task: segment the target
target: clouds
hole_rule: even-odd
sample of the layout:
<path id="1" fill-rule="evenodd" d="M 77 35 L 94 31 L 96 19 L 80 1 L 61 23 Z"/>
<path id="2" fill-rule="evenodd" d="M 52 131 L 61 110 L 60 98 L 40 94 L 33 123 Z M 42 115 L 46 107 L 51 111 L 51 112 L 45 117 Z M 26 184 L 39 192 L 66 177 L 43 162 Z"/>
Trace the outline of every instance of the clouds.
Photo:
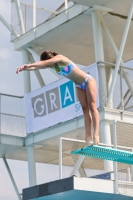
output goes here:
<path id="1" fill-rule="evenodd" d="M 3 49 L 0 49 L 0 59 L 10 59 L 11 58 L 11 54 L 9 50 L 10 49 L 4 48 L 6 49 L 1 48 Z"/>
<path id="2" fill-rule="evenodd" d="M 0 65 L 0 93 L 12 94 L 17 95 L 23 95 L 23 77 L 21 73 L 18 77 L 15 72 L 17 68 L 22 64 L 21 53 L 17 52 L 14 51 L 14 44 L 10 42 L 11 38 L 11 34 L 4 25 L 0 22 Z M 11 2 L 8 0 L 1 0 L 0 5 L 0 13 L 10 24 L 11 18 Z"/>
<path id="3" fill-rule="evenodd" d="M 11 2 L 8 0 L 1 0 L 0 5 L 0 14 L 3 15 L 6 20 L 10 20 L 10 12 Z"/>

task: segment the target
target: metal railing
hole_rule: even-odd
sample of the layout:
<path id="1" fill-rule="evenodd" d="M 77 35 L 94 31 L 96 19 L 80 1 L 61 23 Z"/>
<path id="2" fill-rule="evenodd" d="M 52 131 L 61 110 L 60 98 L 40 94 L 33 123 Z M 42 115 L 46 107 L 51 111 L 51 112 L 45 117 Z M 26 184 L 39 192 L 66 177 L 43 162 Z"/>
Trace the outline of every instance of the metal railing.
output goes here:
<path id="1" fill-rule="evenodd" d="M 0 93 L 0 134 L 12 135 L 17 136 L 23 137 L 26 136 L 26 128 L 25 115 L 24 104 L 24 100 L 23 96 L 19 96 L 4 94 Z"/>
<path id="2" fill-rule="evenodd" d="M 120 67 L 118 73 L 116 84 L 113 94 L 112 105 L 113 103 L 113 108 L 116 109 L 121 110 L 122 112 L 126 111 L 133 112 L 133 97 L 130 91 L 127 86 L 125 81 L 123 77 L 123 69 L 126 69 L 129 73 L 131 77 L 130 77 L 133 81 L 133 68 L 128 67 L 120 65 Z M 104 64 L 106 68 L 107 67 L 111 67 L 114 68 L 116 64 L 108 62 L 103 62 L 99 61 L 99 62 L 96 63 L 99 64 Z"/>
<path id="3" fill-rule="evenodd" d="M 45 2 L 41 0 L 32 0 L 31 3 L 32 4 L 27 3 L 26 4 L 24 0 L 20 0 L 20 5 L 22 16 L 25 32 L 26 32 L 34 28 L 40 24 L 57 15 L 74 5 L 74 3 L 69 0 L 56 0 L 53 2 L 52 0 L 46 1 Z M 18 17 L 15 1 L 12 1 L 11 4 L 11 25 L 14 31 L 21 35 L 20 24 Z M 12 35 L 11 36 L 11 40 L 15 39 L 16 36 Z"/>

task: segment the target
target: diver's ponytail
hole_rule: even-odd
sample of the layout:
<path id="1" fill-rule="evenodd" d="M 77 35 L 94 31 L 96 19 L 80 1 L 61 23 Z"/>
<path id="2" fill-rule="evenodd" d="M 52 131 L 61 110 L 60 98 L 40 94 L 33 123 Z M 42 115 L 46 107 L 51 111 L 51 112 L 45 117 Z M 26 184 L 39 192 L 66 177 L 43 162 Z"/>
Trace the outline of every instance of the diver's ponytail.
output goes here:
<path id="1" fill-rule="evenodd" d="M 53 52 L 53 56 L 60 55 L 56 52 Z"/>

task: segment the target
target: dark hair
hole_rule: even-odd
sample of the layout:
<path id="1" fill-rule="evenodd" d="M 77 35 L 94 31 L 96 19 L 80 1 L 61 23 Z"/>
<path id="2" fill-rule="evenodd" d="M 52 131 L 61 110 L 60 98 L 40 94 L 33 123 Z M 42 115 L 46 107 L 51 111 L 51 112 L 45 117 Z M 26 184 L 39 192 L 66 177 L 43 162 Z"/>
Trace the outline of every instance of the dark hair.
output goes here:
<path id="1" fill-rule="evenodd" d="M 51 50 L 47 50 L 43 52 L 40 56 L 40 60 L 43 61 L 41 60 L 46 60 L 50 59 L 54 56 L 58 55 L 58 53 L 54 52 L 49 51 Z"/>

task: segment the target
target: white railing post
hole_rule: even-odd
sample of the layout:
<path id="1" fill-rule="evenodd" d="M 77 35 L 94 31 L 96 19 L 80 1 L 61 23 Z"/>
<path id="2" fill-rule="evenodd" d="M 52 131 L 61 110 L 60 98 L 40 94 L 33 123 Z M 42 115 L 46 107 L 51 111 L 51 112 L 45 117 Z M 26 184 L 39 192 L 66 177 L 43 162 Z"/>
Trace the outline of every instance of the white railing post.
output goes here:
<path id="1" fill-rule="evenodd" d="M 37 27 L 36 26 L 36 0 L 33 0 L 33 28 Z"/>
<path id="2" fill-rule="evenodd" d="M 68 9 L 68 0 L 65 0 L 65 9 Z"/>
<path id="3" fill-rule="evenodd" d="M 130 167 L 128 167 L 127 170 L 127 181 L 129 181 L 130 183 L 131 179 L 131 174 Z"/>
<path id="4" fill-rule="evenodd" d="M 62 179 L 62 138 L 59 138 L 59 179 Z"/>
<path id="5" fill-rule="evenodd" d="M 114 166 L 114 193 L 117 194 L 118 188 L 118 173 L 117 170 L 118 172 L 117 166 L 117 162 L 113 162 Z M 114 119 L 113 124 L 113 136 L 114 148 L 117 148 L 117 142 L 116 127 L 116 122 Z"/>
<path id="6" fill-rule="evenodd" d="M 131 180 L 133 183 L 133 165 L 131 165 Z M 133 153 L 133 148 L 132 151 Z"/>
<path id="7" fill-rule="evenodd" d="M 18 0 L 14 0 L 16 5 L 16 8 L 17 12 L 20 25 L 21 33 L 24 34 L 25 32 L 25 30 L 23 20 L 21 9 L 20 5 L 20 1 Z"/>

